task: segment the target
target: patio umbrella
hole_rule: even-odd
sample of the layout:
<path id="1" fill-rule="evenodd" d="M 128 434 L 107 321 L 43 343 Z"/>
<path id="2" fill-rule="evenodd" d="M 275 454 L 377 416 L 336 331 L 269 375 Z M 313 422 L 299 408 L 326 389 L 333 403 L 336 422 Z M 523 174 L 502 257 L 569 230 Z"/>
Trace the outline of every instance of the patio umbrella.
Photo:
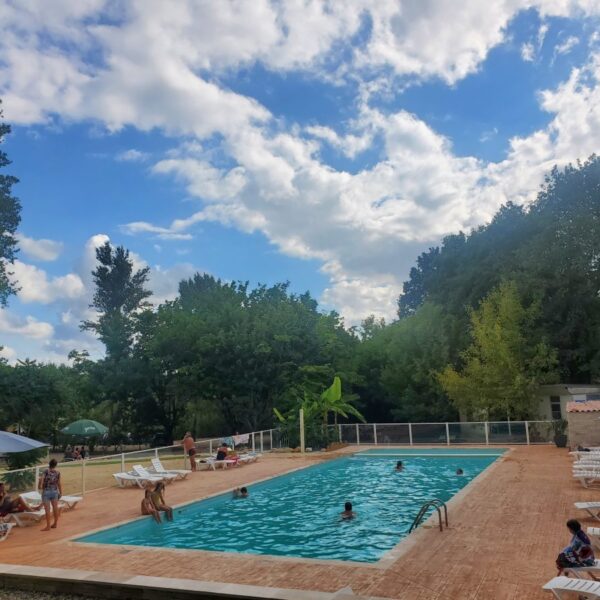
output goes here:
<path id="1" fill-rule="evenodd" d="M 48 446 L 48 444 L 34 440 L 30 438 L 5 431 L 0 431 L 0 454 L 23 452 Z"/>
<path id="2" fill-rule="evenodd" d="M 83 437 L 90 437 L 103 435 L 108 431 L 107 427 L 97 421 L 85 419 L 81 419 L 74 422 L 61 429 L 61 432 L 68 435 Z"/>

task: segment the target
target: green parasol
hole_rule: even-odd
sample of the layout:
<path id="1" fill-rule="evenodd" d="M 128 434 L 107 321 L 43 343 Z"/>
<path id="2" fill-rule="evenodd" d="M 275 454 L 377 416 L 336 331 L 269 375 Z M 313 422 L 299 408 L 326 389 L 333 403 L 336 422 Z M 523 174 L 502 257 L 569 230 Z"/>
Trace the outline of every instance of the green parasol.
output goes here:
<path id="1" fill-rule="evenodd" d="M 108 431 L 107 427 L 97 421 L 85 419 L 81 419 L 74 422 L 61 429 L 61 432 L 68 435 L 83 437 L 90 437 L 103 435 Z"/>

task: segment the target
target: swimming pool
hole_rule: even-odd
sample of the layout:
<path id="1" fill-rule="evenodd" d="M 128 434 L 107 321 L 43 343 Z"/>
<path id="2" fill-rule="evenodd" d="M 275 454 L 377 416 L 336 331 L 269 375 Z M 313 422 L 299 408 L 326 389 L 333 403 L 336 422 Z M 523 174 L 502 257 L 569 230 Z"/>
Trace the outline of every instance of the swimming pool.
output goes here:
<path id="1" fill-rule="evenodd" d="M 388 455 L 396 450 L 387 449 L 387 454 L 368 451 L 316 465 L 249 486 L 250 498 L 233 500 L 230 493 L 189 504 L 176 510 L 174 522 L 158 525 L 149 517 L 79 538 L 79 542 L 165 547 L 326 559 L 374 562 L 406 536 L 411 523 L 424 502 L 433 498 L 447 501 L 502 454 L 501 450 L 481 455 L 479 451 L 462 449 L 459 457 L 448 451 L 434 457 L 422 455 L 426 450 L 402 457 L 406 469 L 400 473 L 394 470 L 398 457 Z M 340 521 L 339 514 L 346 500 L 353 503 L 357 518 L 349 521 Z M 464 476 L 455 475 L 458 468 L 464 469 Z"/>

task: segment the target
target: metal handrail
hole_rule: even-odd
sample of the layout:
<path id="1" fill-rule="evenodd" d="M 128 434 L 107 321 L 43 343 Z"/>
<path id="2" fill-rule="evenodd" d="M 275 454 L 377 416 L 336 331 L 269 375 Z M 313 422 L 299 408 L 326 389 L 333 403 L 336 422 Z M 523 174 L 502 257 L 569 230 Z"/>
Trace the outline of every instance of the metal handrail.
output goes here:
<path id="1" fill-rule="evenodd" d="M 446 503 L 438 499 L 433 499 L 423 504 L 417 515 L 412 523 L 408 533 L 411 533 L 414 529 L 420 525 L 424 518 L 428 509 L 432 507 L 437 511 L 440 531 L 443 531 L 442 517 L 440 508 L 444 509 L 444 518 L 446 527 L 448 527 L 448 515 Z"/>

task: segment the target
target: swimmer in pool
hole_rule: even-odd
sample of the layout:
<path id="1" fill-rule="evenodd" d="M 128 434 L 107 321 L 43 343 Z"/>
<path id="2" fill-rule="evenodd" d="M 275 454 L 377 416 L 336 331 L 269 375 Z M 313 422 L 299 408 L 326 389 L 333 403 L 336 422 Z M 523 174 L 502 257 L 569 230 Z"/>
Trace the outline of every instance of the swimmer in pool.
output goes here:
<path id="1" fill-rule="evenodd" d="M 237 488 L 233 490 L 233 497 L 236 498 L 246 498 L 250 495 L 246 487 L 240 487 L 242 488 Z"/>
<path id="2" fill-rule="evenodd" d="M 403 463 L 402 461 L 398 461 L 395 468 L 396 471 L 403 471 L 404 468 Z"/>
<path id="3" fill-rule="evenodd" d="M 460 476 L 464 474 L 464 473 L 463 469 L 459 468 L 456 471 L 456 475 Z"/>
<path id="4" fill-rule="evenodd" d="M 356 513 L 352 511 L 353 507 L 351 502 L 346 502 L 344 506 L 344 510 L 340 514 L 341 518 L 345 520 L 347 519 L 351 519 L 355 517 L 356 517 Z"/>

